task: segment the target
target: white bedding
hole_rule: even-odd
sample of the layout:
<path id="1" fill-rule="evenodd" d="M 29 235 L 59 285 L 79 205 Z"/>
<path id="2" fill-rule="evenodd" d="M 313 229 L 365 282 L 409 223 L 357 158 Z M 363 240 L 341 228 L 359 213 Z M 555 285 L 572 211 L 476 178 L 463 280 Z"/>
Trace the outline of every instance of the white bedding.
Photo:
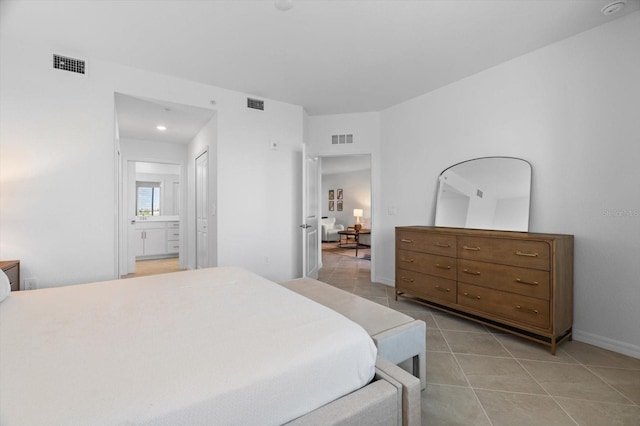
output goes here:
<path id="1" fill-rule="evenodd" d="M 282 424 L 363 386 L 370 381 L 374 374 L 376 349 L 368 334 L 359 326 L 333 311 L 265 279 L 238 268 L 214 268 L 155 276 L 13 293 L 0 304 L 0 425 L 269 425 Z"/>

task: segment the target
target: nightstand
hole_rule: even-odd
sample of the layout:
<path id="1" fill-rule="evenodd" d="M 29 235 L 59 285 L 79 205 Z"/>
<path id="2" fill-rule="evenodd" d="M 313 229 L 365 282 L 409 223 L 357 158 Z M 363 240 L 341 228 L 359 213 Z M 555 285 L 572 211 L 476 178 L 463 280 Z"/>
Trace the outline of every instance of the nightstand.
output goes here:
<path id="1" fill-rule="evenodd" d="M 0 261 L 0 267 L 5 273 L 8 277 L 10 282 L 11 287 L 11 291 L 20 291 L 20 260 L 12 260 L 10 261 Z"/>

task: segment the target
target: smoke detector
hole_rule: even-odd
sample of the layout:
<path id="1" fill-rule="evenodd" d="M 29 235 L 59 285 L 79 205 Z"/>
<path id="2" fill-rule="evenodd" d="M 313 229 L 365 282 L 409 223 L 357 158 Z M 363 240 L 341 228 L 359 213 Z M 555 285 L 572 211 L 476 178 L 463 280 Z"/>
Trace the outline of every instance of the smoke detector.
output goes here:
<path id="1" fill-rule="evenodd" d="M 276 9 L 280 10 L 281 11 L 286 11 L 290 10 L 293 6 L 293 0 L 275 0 L 274 4 L 275 4 Z"/>
<path id="2" fill-rule="evenodd" d="M 619 12 L 620 11 L 626 6 L 626 0 L 620 0 L 611 3 L 605 6 L 601 9 L 602 14 L 605 16 L 609 16 Z"/>

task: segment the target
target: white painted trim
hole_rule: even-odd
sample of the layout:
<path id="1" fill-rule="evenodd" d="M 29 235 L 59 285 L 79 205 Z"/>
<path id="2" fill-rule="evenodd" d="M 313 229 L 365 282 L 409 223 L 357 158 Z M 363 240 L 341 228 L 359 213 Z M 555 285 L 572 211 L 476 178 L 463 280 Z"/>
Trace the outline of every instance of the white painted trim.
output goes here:
<path id="1" fill-rule="evenodd" d="M 606 349 L 629 356 L 640 359 L 640 346 L 634 345 L 594 334 L 579 330 L 573 329 L 573 339 L 580 342 L 587 343 L 602 348 Z"/>
<path id="2" fill-rule="evenodd" d="M 395 281 L 391 279 L 386 278 L 382 278 L 378 277 L 375 282 L 381 283 L 388 286 L 396 288 L 395 287 Z"/>

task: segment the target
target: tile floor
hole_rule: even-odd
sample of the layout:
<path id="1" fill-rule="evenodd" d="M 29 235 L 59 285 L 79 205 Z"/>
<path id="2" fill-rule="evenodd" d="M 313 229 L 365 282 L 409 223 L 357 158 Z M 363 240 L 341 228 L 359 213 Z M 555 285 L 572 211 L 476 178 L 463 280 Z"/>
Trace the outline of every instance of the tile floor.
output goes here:
<path id="1" fill-rule="evenodd" d="M 640 360 L 575 341 L 561 343 L 555 356 L 551 356 L 546 347 L 437 311 L 409 301 L 395 301 L 393 288 L 370 281 L 370 261 L 323 252 L 323 268 L 318 272 L 320 280 L 425 321 L 427 328 L 427 387 L 422 396 L 422 416 L 424 425 L 640 425 Z"/>

